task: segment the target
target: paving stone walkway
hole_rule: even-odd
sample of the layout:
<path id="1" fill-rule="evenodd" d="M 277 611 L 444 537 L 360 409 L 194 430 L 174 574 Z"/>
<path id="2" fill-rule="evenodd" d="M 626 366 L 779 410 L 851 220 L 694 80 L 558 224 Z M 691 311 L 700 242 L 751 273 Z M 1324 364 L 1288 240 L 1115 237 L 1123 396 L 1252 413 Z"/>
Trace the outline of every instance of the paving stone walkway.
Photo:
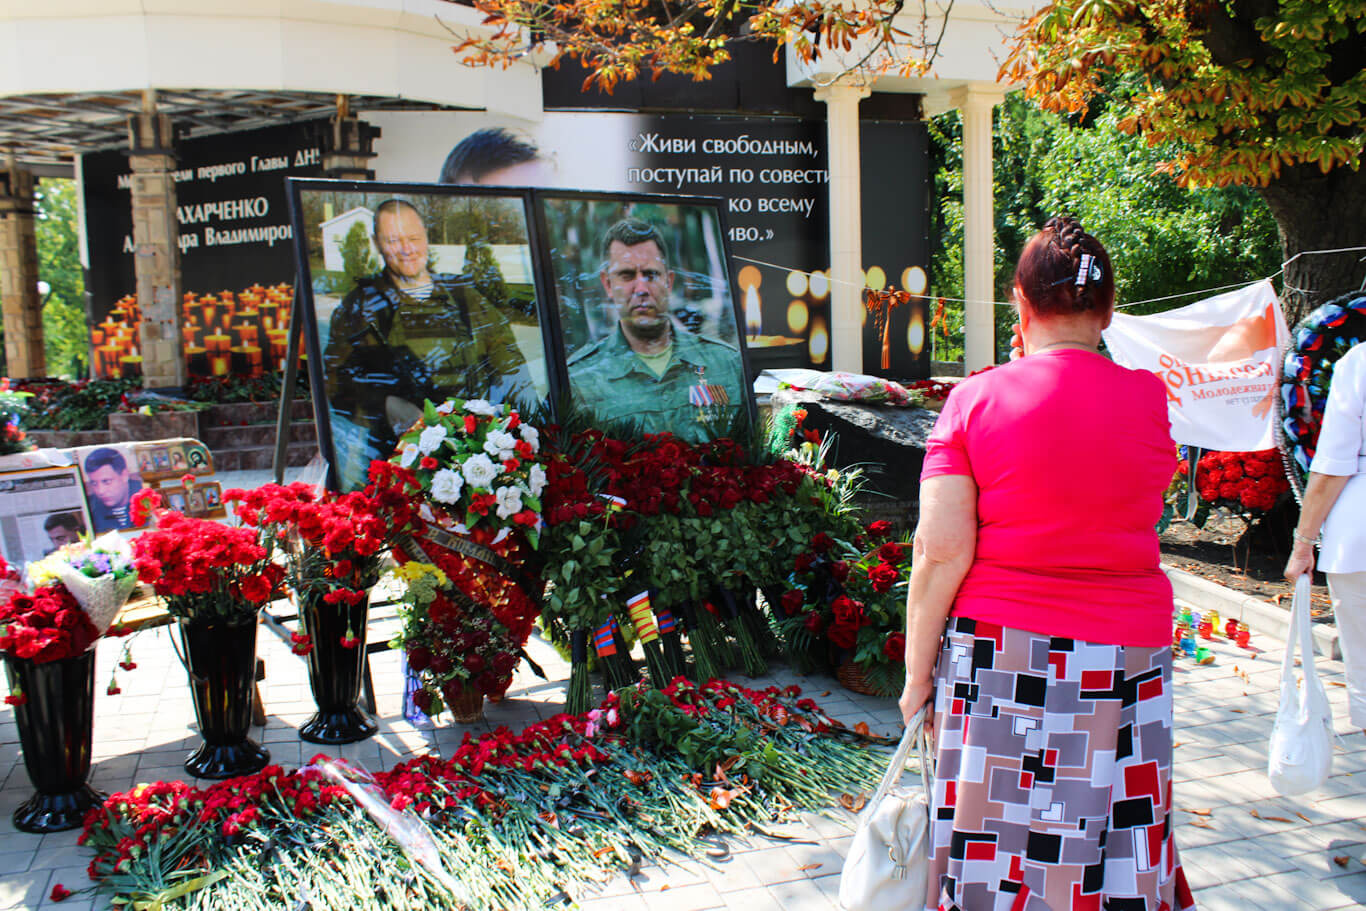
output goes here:
<path id="1" fill-rule="evenodd" d="M 1212 911 L 1324 911 L 1366 904 L 1366 734 L 1347 728 L 1341 663 L 1318 659 L 1337 717 L 1339 735 L 1332 776 L 1322 789 L 1304 798 L 1279 798 L 1265 776 L 1265 745 L 1277 705 L 1281 650 L 1249 652 L 1221 642 L 1211 667 L 1177 659 L 1175 789 L 1178 846 L 1200 908 Z M 581 905 L 586 909 L 833 911 L 836 907 L 838 872 L 851 835 L 852 816 L 837 808 L 774 827 L 793 840 L 775 841 L 759 836 L 732 843 L 729 857 L 649 866 L 634 878 L 618 877 Z M 164 628 L 134 637 L 135 672 L 118 672 L 122 693 L 108 697 L 103 690 L 119 657 L 117 640 L 99 645 L 92 784 L 106 791 L 126 790 L 140 782 L 187 777 L 180 763 L 197 743 L 189 690 Z M 277 762 L 294 767 L 321 751 L 383 770 L 425 750 L 451 751 L 468 728 L 454 724 L 426 732 L 401 719 L 399 658 L 391 651 L 374 656 L 373 669 L 379 704 L 380 734 L 362 744 L 327 749 L 300 742 L 296 729 L 313 713 L 304 664 L 279 638 L 262 628 L 257 645 L 269 674 L 261 686 L 268 725 L 252 730 Z M 54 884 L 84 889 L 89 853 L 76 845 L 77 832 L 35 836 L 14 831 L 9 816 L 31 794 L 11 708 L 3 706 L 0 717 L 0 908 L 105 908 L 108 900 L 83 892 L 57 905 L 46 900 Z M 521 668 L 505 702 L 490 706 L 476 732 L 498 725 L 521 726 L 559 711 L 568 668 L 548 646 L 533 639 L 530 650 L 552 679 L 544 682 Z M 801 677 L 781 668 L 755 685 L 796 683 L 847 725 L 865 721 L 876 732 L 899 734 L 899 716 L 893 703 L 849 693 L 830 677 Z M 1272 646 L 1268 637 L 1254 636 L 1253 645 Z"/>

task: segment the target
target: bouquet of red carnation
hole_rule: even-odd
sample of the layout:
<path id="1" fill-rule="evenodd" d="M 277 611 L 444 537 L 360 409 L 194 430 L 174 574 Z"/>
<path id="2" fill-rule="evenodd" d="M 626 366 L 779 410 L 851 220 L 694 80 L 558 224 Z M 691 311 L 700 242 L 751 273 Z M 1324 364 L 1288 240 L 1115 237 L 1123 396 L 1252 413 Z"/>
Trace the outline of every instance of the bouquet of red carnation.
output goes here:
<path id="1" fill-rule="evenodd" d="M 1290 489 L 1279 452 L 1276 448 L 1254 452 L 1207 452 L 1199 458 L 1195 481 L 1197 492 L 1202 499 L 1213 506 L 1225 508 L 1237 513 L 1264 513 L 1270 510 L 1282 494 Z"/>
<path id="2" fill-rule="evenodd" d="M 73 595 L 59 584 L 40 587 L 32 594 L 14 593 L 0 610 L 0 650 L 15 657 L 45 663 L 79 656 L 92 647 L 101 635 Z"/>
<path id="3" fill-rule="evenodd" d="M 188 517 L 174 512 L 161 513 L 157 527 L 142 534 L 132 545 L 140 581 L 152 584 L 156 593 L 165 599 L 169 614 L 182 619 L 216 619 L 241 623 L 254 618 L 261 608 L 277 596 L 284 576 L 284 568 L 271 561 L 270 551 L 259 543 L 254 529 L 229 526 L 219 522 Z"/>
<path id="4" fill-rule="evenodd" d="M 302 603 L 308 599 L 320 599 L 339 608 L 361 602 L 379 579 L 385 557 L 419 528 L 417 486 L 411 472 L 377 461 L 371 468 L 371 483 L 362 490 L 345 493 L 318 491 L 302 482 L 285 486 L 269 484 L 251 491 L 227 490 L 223 499 L 236 502 L 235 513 L 244 523 L 260 528 L 264 541 L 286 555 L 287 581 Z M 357 639 L 355 631 L 348 626 L 346 638 Z"/>

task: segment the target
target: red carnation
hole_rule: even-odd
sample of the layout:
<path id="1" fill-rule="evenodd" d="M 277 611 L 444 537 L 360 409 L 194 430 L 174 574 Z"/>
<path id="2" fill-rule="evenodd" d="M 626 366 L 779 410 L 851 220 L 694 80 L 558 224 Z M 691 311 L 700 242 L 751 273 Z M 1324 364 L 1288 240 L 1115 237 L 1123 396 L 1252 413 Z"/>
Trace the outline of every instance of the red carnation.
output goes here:
<path id="1" fill-rule="evenodd" d="M 27 695 L 21 692 L 17 692 L 6 696 L 4 702 L 9 705 L 17 706 L 26 704 L 29 701 Z"/>
<path id="2" fill-rule="evenodd" d="M 49 899 L 54 902 L 59 902 L 63 901 L 71 896 L 72 892 L 63 885 L 59 883 L 54 885 L 50 893 Z"/>
<path id="3" fill-rule="evenodd" d="M 295 655 L 302 656 L 308 655 L 314 649 L 314 644 L 310 636 L 296 633 L 291 633 L 291 650 Z"/>

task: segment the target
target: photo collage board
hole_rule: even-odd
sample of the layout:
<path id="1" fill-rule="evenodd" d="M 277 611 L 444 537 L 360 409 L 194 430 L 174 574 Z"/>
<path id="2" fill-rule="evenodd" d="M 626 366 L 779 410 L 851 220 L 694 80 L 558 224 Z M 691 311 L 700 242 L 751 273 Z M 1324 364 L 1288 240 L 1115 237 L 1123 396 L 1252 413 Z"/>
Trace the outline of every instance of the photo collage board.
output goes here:
<path id="1" fill-rule="evenodd" d="M 636 433 L 671 432 L 692 443 L 745 430 L 756 420 L 745 334 L 722 204 L 718 199 L 504 187 L 289 179 L 290 201 L 309 369 L 321 454 L 330 467 L 331 482 L 345 491 L 362 487 L 370 460 L 390 456 L 399 436 L 420 417 L 423 402 L 458 398 L 513 404 L 526 416 L 560 420 L 571 407 Z"/>
<path id="2" fill-rule="evenodd" d="M 0 550 L 8 563 L 19 569 L 67 544 L 111 531 L 135 532 L 141 527 L 133 511 L 133 499 L 141 489 L 155 489 L 165 507 L 196 518 L 225 518 L 222 484 L 212 478 L 214 467 L 210 450 L 199 440 L 179 438 L 158 441 L 113 443 L 58 450 L 41 450 L 0 457 Z"/>

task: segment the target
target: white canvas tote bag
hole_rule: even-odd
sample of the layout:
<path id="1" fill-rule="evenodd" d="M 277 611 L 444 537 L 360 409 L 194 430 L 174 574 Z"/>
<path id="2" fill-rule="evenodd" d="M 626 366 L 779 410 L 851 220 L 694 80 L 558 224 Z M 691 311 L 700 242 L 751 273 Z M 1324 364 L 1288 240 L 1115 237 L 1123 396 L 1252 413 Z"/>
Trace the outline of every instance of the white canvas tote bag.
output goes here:
<path id="1" fill-rule="evenodd" d="M 1324 687 L 1316 672 L 1310 625 L 1310 577 L 1305 573 L 1296 582 L 1282 671 L 1280 704 L 1270 738 L 1267 774 L 1274 789 L 1284 796 L 1298 795 L 1319 788 L 1328 778 L 1332 756 L 1332 727 L 1331 710 Z M 1302 655 L 1303 687 L 1297 685 L 1294 669 L 1296 642 Z"/>
<path id="2" fill-rule="evenodd" d="M 846 911 L 887 911 L 924 908 L 929 870 L 929 824 L 933 776 L 923 724 L 926 708 L 922 708 L 908 726 L 877 791 L 862 812 L 842 870 L 839 889 L 839 904 Z M 913 747 L 918 747 L 922 768 L 922 788 L 903 788 L 898 785 Z"/>

